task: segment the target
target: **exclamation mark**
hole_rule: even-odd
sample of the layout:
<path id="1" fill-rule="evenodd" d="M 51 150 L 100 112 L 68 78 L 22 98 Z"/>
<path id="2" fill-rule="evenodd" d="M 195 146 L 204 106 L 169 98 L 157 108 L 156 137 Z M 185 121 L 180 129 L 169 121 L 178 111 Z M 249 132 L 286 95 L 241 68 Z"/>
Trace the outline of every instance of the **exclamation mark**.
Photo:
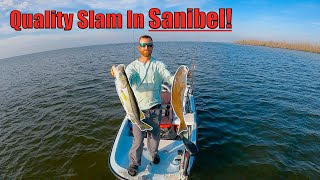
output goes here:
<path id="1" fill-rule="evenodd" d="M 224 8 L 220 8 L 219 11 L 219 15 L 220 19 L 219 24 L 220 22 L 219 27 L 221 29 L 225 29 L 225 9 Z"/>
<path id="2" fill-rule="evenodd" d="M 231 29 L 232 27 L 231 20 L 232 22 L 232 8 L 227 8 L 226 11 L 226 18 L 227 22 L 226 27 L 227 29 Z"/>

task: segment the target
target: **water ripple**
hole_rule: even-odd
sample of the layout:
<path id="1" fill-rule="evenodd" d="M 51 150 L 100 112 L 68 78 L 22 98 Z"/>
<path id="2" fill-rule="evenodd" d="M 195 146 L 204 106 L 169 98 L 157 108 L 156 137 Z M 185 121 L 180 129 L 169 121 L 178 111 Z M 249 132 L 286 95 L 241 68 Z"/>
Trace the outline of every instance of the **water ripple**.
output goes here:
<path id="1" fill-rule="evenodd" d="M 320 130 L 320 81 L 320 56 L 316 54 L 272 48 L 245 46 L 223 43 L 155 43 L 158 49 L 154 51 L 154 56 L 168 65 L 169 70 L 173 72 L 182 64 L 195 65 L 194 78 L 194 91 L 196 99 L 200 153 L 197 159 L 191 179 L 319 179 L 320 169 Z M 132 61 L 134 55 L 132 44 L 115 44 L 66 49 L 40 53 L 0 60 L 0 179 L 25 179 L 62 178 L 106 179 L 113 176 L 107 166 L 107 161 L 115 135 L 125 114 L 115 90 L 114 81 L 109 75 L 111 64 L 128 63 Z M 176 51 L 166 51 L 172 47 Z"/>

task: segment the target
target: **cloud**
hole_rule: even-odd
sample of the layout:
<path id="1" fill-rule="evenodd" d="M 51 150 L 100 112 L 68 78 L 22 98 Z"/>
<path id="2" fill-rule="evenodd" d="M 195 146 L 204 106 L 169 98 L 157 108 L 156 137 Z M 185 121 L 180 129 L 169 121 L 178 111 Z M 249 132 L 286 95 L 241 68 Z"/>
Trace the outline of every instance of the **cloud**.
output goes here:
<path id="1" fill-rule="evenodd" d="M 112 30 L 108 31 L 104 30 L 95 30 L 89 31 L 82 31 L 75 33 L 71 32 L 67 33 L 43 34 L 42 35 L 36 34 L 26 34 L 19 36 L 4 39 L 0 40 L 0 59 L 8 57 L 22 55 L 37 52 L 47 51 L 49 50 L 65 48 L 84 46 L 100 44 L 105 44 L 117 42 L 117 43 L 128 42 L 131 40 L 130 37 L 133 34 L 126 31 L 116 31 Z"/>
<path id="2" fill-rule="evenodd" d="M 22 2 L 22 3 L 16 5 L 16 9 L 26 9 L 28 7 L 29 3 L 25 1 L 26 2 Z"/>
<path id="3" fill-rule="evenodd" d="M 53 31 L 51 30 L 47 30 L 31 29 L 22 29 L 21 31 L 17 31 L 10 26 L 9 25 L 7 26 L 0 26 L 0 34 L 5 35 L 11 35 L 13 34 L 17 36 L 25 34 L 35 33 L 39 33 L 39 32 L 41 33 L 47 31 Z M 1 35 L 0 38 L 1 40 Z"/>
<path id="4" fill-rule="evenodd" d="M 13 0 L 4 0 L 1 2 L 0 0 L 0 8 L 1 10 L 5 10 L 10 7 L 14 6 L 14 4 Z"/>
<path id="5" fill-rule="evenodd" d="M 312 22 L 312 25 L 319 26 L 320 26 L 320 22 Z"/>
<path id="6" fill-rule="evenodd" d="M 0 0 L 0 10 L 4 11 L 4 14 L 8 15 L 11 11 L 16 9 L 21 11 L 30 13 L 41 12 L 45 10 L 46 9 L 68 8 L 74 8 L 78 6 L 80 4 L 77 2 L 81 2 L 81 0 L 64 0 L 66 1 L 58 0 L 52 0 L 48 1 L 38 0 L 26 0 L 22 2 L 21 0 L 4 0 L 1 2 Z"/>
<path id="7" fill-rule="evenodd" d="M 208 1 L 206 0 L 199 0 L 195 1 L 193 0 L 189 1 L 183 0 L 165 0 L 166 3 L 163 3 L 165 8 L 175 8 L 179 9 L 183 8 L 184 9 L 194 7 L 192 8 L 200 7 L 198 8 L 203 7 L 204 4 L 208 4 Z"/>
<path id="8" fill-rule="evenodd" d="M 95 1 L 84 1 L 83 3 L 91 8 L 96 9 L 111 9 L 121 11 L 125 10 L 134 9 L 140 5 L 142 1 L 143 2 L 145 1 L 133 0 L 129 1 L 125 0 L 111 0 L 106 3 L 107 2 Z"/>
<path id="9" fill-rule="evenodd" d="M 17 32 L 15 30 L 10 27 L 12 26 L 2 26 L 4 25 L 0 26 L 0 34 L 4 35 L 5 34 L 9 34 Z"/>
<path id="10" fill-rule="evenodd" d="M 4 11 L 13 10 L 11 9 L 23 10 L 27 8 L 29 4 L 27 1 L 22 2 L 14 0 L 2 0 L 4 1 L 0 2 L 0 10 Z"/>
<path id="11" fill-rule="evenodd" d="M 129 0 L 131 1 L 123 0 L 114 0 L 102 1 L 92 0 L 88 1 L 78 0 L 52 0 L 48 1 L 38 0 L 26 0 L 22 2 L 18 0 L 3 0 L 0 4 L 0 8 L 4 11 L 9 11 L 14 9 L 23 10 L 27 10 L 30 12 L 42 11 L 45 9 L 52 9 L 61 8 L 68 9 L 83 8 L 88 9 L 86 8 L 99 9 L 108 9 L 117 10 L 121 11 L 129 9 L 135 9 L 138 7 L 144 7 L 144 5 L 149 4 L 156 5 L 160 4 L 158 0 Z"/>
<path id="12" fill-rule="evenodd" d="M 0 9 L 7 11 L 15 9 L 22 10 L 28 10 L 29 12 L 33 12 L 42 11 L 46 9 L 64 8 L 75 9 L 75 7 L 80 8 L 88 8 L 102 10 L 111 10 L 122 11 L 131 10 L 142 11 L 150 9 L 152 7 L 157 7 L 161 9 L 164 8 L 177 8 L 179 9 L 189 7 L 199 7 L 208 2 L 205 0 L 191 0 L 187 1 L 183 0 L 166 0 L 162 1 L 158 0 L 112 0 L 104 1 L 92 0 L 88 1 L 80 0 L 63 0 L 65 1 L 57 0 L 44 1 L 42 0 L 26 0 L 22 2 L 18 0 L 3 0 L 0 4 Z"/>

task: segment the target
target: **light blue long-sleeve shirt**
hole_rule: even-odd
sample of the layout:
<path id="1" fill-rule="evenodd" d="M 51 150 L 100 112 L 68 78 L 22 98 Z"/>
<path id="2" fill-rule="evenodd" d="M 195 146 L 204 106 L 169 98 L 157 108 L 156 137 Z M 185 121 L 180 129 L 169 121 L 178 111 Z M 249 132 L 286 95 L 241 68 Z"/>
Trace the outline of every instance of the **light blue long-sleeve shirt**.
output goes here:
<path id="1" fill-rule="evenodd" d="M 153 57 L 146 63 L 140 62 L 138 59 L 129 64 L 126 68 L 126 72 L 129 82 L 137 100 L 139 108 L 142 110 L 148 109 L 158 104 L 161 104 L 161 99 L 162 81 L 166 82 L 172 85 L 173 81 L 173 78 L 163 62 L 155 60 Z"/>

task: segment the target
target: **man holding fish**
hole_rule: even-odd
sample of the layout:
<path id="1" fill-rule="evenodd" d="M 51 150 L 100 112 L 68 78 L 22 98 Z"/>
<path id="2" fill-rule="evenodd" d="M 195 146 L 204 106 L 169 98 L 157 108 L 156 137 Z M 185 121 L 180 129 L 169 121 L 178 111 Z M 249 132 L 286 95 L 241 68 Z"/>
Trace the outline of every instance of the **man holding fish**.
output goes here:
<path id="1" fill-rule="evenodd" d="M 138 167 L 141 165 L 141 158 L 144 146 L 143 142 L 145 135 L 145 130 L 147 133 L 147 146 L 151 156 L 152 156 L 154 165 L 160 163 L 160 158 L 158 154 L 158 150 L 160 139 L 160 123 L 162 115 L 161 108 L 161 100 L 162 80 L 173 86 L 174 77 L 167 69 L 164 63 L 155 59 L 151 56 L 154 47 L 152 38 L 147 35 L 142 35 L 139 39 L 138 49 L 141 55 L 138 59 L 132 62 L 124 69 L 124 65 L 113 66 L 110 74 L 116 78 L 116 85 L 118 94 L 127 114 L 127 117 L 132 121 L 132 131 L 134 138 L 129 154 L 130 164 L 129 163 L 128 173 L 132 176 L 136 176 Z M 178 130 L 186 130 L 184 119 L 182 124 L 181 122 Z"/>

